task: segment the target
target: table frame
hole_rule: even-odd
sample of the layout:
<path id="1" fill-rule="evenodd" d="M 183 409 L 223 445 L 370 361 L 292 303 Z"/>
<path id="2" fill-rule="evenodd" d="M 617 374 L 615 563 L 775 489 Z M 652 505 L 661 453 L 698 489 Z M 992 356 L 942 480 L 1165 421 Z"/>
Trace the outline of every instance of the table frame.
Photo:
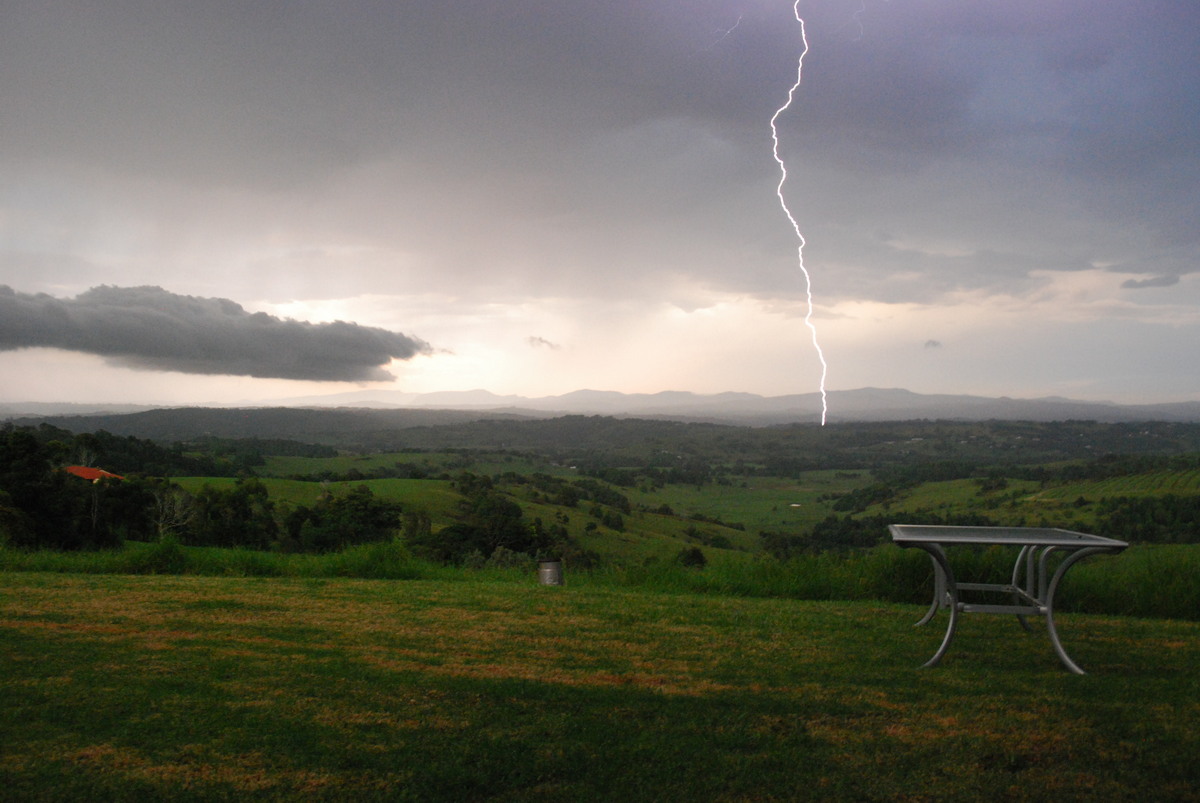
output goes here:
<path id="1" fill-rule="evenodd" d="M 902 547 L 916 547 L 928 553 L 934 565 L 934 597 L 929 609 L 915 626 L 927 625 L 940 609 L 949 609 L 950 617 L 945 636 L 936 653 L 922 667 L 935 667 L 947 652 L 955 634 L 960 613 L 1014 614 L 1026 632 L 1031 629 L 1027 620 L 1028 616 L 1045 616 L 1050 641 L 1059 659 L 1068 670 L 1077 674 L 1087 674 L 1068 655 L 1059 638 L 1054 618 L 1055 593 L 1067 571 L 1081 560 L 1095 554 L 1115 554 L 1129 546 L 1126 542 L 1100 536 L 1054 528 L 977 527 L 938 525 L 911 525 L 894 524 L 888 526 L 894 543 Z M 950 566 L 945 549 L 948 545 L 1011 546 L 1020 548 L 1013 567 L 1010 583 L 958 583 Z M 1009 594 L 1012 604 L 979 604 L 962 602 L 959 595 L 963 590 Z M 1056 551 L 1065 555 L 1051 574 L 1050 558 Z"/>

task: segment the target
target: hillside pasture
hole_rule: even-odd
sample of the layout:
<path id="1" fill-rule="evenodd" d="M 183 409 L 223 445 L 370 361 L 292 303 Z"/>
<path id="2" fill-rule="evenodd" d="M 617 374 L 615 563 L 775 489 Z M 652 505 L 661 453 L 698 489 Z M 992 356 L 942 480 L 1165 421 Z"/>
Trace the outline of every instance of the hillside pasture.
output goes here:
<path id="1" fill-rule="evenodd" d="M 943 516 L 981 514 L 1000 524 L 1045 524 L 1051 526 L 1086 528 L 1095 525 L 1095 511 L 1092 504 L 1108 498 L 1176 495 L 1189 496 L 1200 494 L 1200 469 L 1158 471 L 1110 478 L 1045 485 L 1035 481 L 1007 478 L 998 489 L 986 490 L 979 479 L 962 479 L 924 483 L 898 492 L 887 502 L 870 506 L 864 513 L 868 515 L 892 515 L 928 512 Z"/>
<path id="2" fill-rule="evenodd" d="M 291 477 L 312 477 L 326 475 L 341 477 L 355 471 L 365 476 L 380 471 L 407 471 L 415 468 L 432 477 L 448 474 L 452 475 L 465 471 L 488 476 L 510 472 L 521 474 L 540 472 L 564 476 L 577 476 L 575 471 L 532 457 L 501 452 L 479 451 L 412 451 L 354 455 L 350 454 L 325 458 L 286 456 L 267 456 L 260 472 L 263 476 L 286 478 Z"/>
<path id="3" fill-rule="evenodd" d="M 335 457 L 266 456 L 264 465 L 260 471 L 261 475 L 273 477 L 312 476 L 325 473 L 340 475 L 356 470 L 365 474 L 380 469 L 392 469 L 398 464 L 423 466 L 437 472 L 445 470 L 446 461 L 440 456 L 422 452 L 392 452 L 377 454 L 348 454 Z"/>
<path id="4" fill-rule="evenodd" d="M 756 533 L 761 530 L 794 531 L 808 530 L 832 511 L 832 497 L 869 483 L 863 472 L 811 471 L 802 474 L 798 479 L 760 476 L 734 480 L 728 483 L 697 485 L 671 484 L 650 490 L 645 489 L 629 492 L 630 499 L 641 507 L 654 509 L 666 503 L 677 515 L 685 518 L 697 515 L 744 526 L 747 532 Z"/>
<path id="5" fill-rule="evenodd" d="M 1090 501 L 1097 501 L 1104 498 L 1123 497 L 1177 495 L 1200 495 L 1200 470 L 1193 470 L 1159 471 L 1081 482 L 1066 483 L 1034 494 L 1033 498 L 1051 501 L 1072 501 L 1081 497 Z"/>
<path id="6" fill-rule="evenodd" d="M 329 482 L 317 482 L 266 477 L 261 480 L 273 502 L 313 506 L 323 494 L 330 493 L 335 495 L 365 485 L 375 496 L 402 504 L 406 511 L 423 511 L 429 513 L 436 524 L 450 524 L 450 515 L 461 499 L 446 480 L 421 480 L 387 479 Z M 206 486 L 222 489 L 233 488 L 238 480 L 232 478 L 184 477 L 173 480 L 190 493 L 197 493 Z"/>
<path id="7" fill-rule="evenodd" d="M 567 533 L 584 548 L 596 553 L 602 560 L 620 563 L 673 558 L 682 548 L 699 545 L 710 552 L 715 550 L 705 544 L 704 538 L 719 535 L 726 539 L 731 547 L 746 551 L 757 550 L 757 535 L 716 525 L 638 511 L 623 516 L 625 530 L 616 530 L 601 524 L 590 512 L 593 504 L 585 501 L 572 508 L 533 500 L 521 485 L 506 488 L 521 507 L 527 521 L 541 520 L 546 526 L 566 520 Z M 319 482 L 271 478 L 261 479 L 273 503 L 312 506 L 325 493 L 337 495 L 364 485 L 377 497 L 401 504 L 405 512 L 423 512 L 429 514 L 434 532 L 455 522 L 464 499 L 447 480 L 418 480 L 384 479 L 335 482 Z M 193 494 L 207 486 L 223 489 L 235 487 L 236 478 L 176 478 L 180 486 Z M 687 536 L 689 529 L 700 531 L 701 539 Z"/>
<path id="8" fill-rule="evenodd" d="M 774 477 L 729 478 L 718 483 L 615 486 L 630 501 L 633 511 L 622 514 L 623 530 L 606 525 L 587 499 L 572 507 L 554 504 L 532 484 L 520 481 L 519 463 L 476 464 L 459 455 L 471 472 L 507 464 L 513 470 L 489 475 L 497 478 L 497 487 L 521 505 L 527 521 L 540 519 L 545 526 L 562 525 L 577 544 L 607 562 L 635 564 L 650 560 L 670 559 L 685 548 L 700 547 L 709 559 L 728 553 L 756 553 L 762 550 L 758 532 L 806 533 L 831 514 L 847 515 L 835 509 L 839 497 L 873 482 L 865 471 L 805 471 L 796 478 Z M 1095 501 L 1117 496 L 1191 495 L 1200 493 L 1200 470 L 1175 470 L 1048 486 L 1034 481 L 1008 478 L 990 485 L 976 478 L 931 482 L 897 490 L 889 500 L 866 507 L 862 515 L 917 521 L 924 513 L 945 517 L 981 515 L 1000 525 L 1040 525 L 1092 531 L 1097 525 Z M 363 485 L 382 498 L 400 503 L 406 511 L 429 513 L 434 532 L 455 522 L 463 500 L 448 480 L 386 479 L 322 482 L 267 477 L 262 480 L 275 503 L 312 506 L 323 493 L 338 493 Z M 228 478 L 182 478 L 177 481 L 192 493 L 207 485 L 227 488 L 236 481 Z M 554 469 L 565 479 L 584 479 L 568 468 Z M 349 458 L 286 458 L 307 461 L 345 461 Z"/>

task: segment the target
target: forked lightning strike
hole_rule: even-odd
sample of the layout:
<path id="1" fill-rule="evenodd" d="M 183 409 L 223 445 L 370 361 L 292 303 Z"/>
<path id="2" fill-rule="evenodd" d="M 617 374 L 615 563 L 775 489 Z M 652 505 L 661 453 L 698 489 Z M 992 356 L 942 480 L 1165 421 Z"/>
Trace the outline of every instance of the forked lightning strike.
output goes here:
<path id="1" fill-rule="evenodd" d="M 804 58 L 808 51 L 808 46 L 804 21 L 798 12 L 801 0 L 797 0 L 793 6 L 793 14 L 800 27 L 800 35 L 803 47 L 797 62 L 796 79 L 788 93 L 786 102 L 774 113 L 770 120 L 771 133 L 773 144 L 773 155 L 779 166 L 781 175 L 776 191 L 777 198 L 788 220 L 791 224 L 799 243 L 797 251 L 799 267 L 804 277 L 807 306 L 804 322 L 810 331 L 813 345 L 821 364 L 820 390 L 822 406 L 821 425 L 825 426 L 828 408 L 825 386 L 828 367 L 818 341 L 816 328 L 811 319 L 813 314 L 813 300 L 811 278 L 805 266 L 803 252 L 806 241 L 797 222 L 785 200 L 783 189 L 788 177 L 787 169 L 779 151 L 780 144 L 776 120 L 791 106 L 795 94 L 801 83 Z"/>

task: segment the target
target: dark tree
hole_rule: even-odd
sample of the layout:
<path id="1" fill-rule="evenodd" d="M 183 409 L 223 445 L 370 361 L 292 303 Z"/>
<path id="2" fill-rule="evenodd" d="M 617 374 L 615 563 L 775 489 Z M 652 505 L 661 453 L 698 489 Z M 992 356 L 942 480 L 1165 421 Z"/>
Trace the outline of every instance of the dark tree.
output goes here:
<path id="1" fill-rule="evenodd" d="M 400 530 L 402 509 L 399 504 L 377 498 L 366 485 L 361 485 L 342 495 L 326 494 L 313 508 L 297 507 L 286 516 L 285 524 L 291 547 L 307 552 L 329 552 L 360 544 L 388 540 Z"/>
<path id="2" fill-rule="evenodd" d="M 0 510 L 5 529 L 4 538 L 14 546 L 36 548 L 75 549 L 113 545 L 93 525 L 93 487 L 57 469 L 55 464 L 61 457 L 60 450 L 38 440 L 30 430 L 8 426 L 0 431 Z"/>
<path id="3" fill-rule="evenodd" d="M 477 553 L 485 557 L 495 554 L 498 549 L 534 556 L 543 553 L 554 545 L 554 537 L 543 527 L 535 527 L 525 522 L 520 506 L 511 499 L 491 489 L 491 482 L 479 482 L 481 478 L 470 477 L 466 482 L 461 476 L 457 482 L 459 489 L 467 488 L 469 493 L 463 503 L 463 512 L 458 522 L 435 533 L 418 531 L 415 536 L 408 536 L 410 545 L 418 552 L 440 561 L 460 563 L 470 555 Z"/>
<path id="4" fill-rule="evenodd" d="M 273 505 L 262 482 L 254 478 L 239 479 L 233 488 L 223 489 L 206 486 L 194 497 L 195 513 L 190 526 L 185 530 L 184 543 L 199 546 L 238 547 L 265 549 L 272 545 L 278 530 L 273 513 Z"/>

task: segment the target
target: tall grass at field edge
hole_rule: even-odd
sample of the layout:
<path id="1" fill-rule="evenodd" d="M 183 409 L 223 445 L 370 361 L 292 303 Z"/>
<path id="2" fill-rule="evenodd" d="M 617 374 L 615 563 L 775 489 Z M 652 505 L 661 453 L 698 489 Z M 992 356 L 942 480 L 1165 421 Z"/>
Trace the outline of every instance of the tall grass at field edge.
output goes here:
<path id="1" fill-rule="evenodd" d="M 640 566 L 603 568 L 588 575 L 585 582 L 671 593 L 689 593 L 816 600 L 871 600 L 926 605 L 932 600 L 933 570 L 930 559 L 920 551 L 888 545 L 844 553 L 830 552 L 802 555 L 781 562 L 763 556 L 749 560 L 712 562 L 703 570 L 691 569 L 674 563 L 660 562 Z M 1200 621 L 1200 547 L 1188 545 L 1154 545 L 1134 547 L 1119 555 L 1093 557 L 1071 568 L 1055 599 L 1059 611 Z M 1014 552 L 1000 548 L 955 550 L 950 560 L 959 582 L 1007 583 L 1011 575 Z M 1008 599 L 994 597 L 987 601 L 1005 603 Z"/>
<path id="2" fill-rule="evenodd" d="M 170 538 L 158 542 L 148 543 L 129 542 L 121 549 L 84 552 L 0 549 L 0 570 L 103 574 L 180 574 L 247 577 L 352 577 L 371 579 L 403 580 L 444 578 L 454 570 L 414 558 L 399 541 L 383 542 L 354 547 L 339 552 L 324 554 L 285 554 L 238 548 L 185 547 Z"/>
<path id="3" fill-rule="evenodd" d="M 931 598 L 934 571 L 925 553 L 888 544 L 865 550 L 803 554 L 782 562 L 765 556 L 716 558 L 701 570 L 669 561 L 577 571 L 565 567 L 567 584 L 640 589 L 656 593 L 699 594 L 814 600 L 867 600 L 927 604 Z M 0 570 L 104 574 L 179 574 L 244 577 L 355 578 L 384 580 L 499 581 L 521 586 L 536 583 L 536 566 L 465 568 L 445 566 L 416 558 L 398 541 L 374 543 L 327 554 L 288 554 L 239 549 L 184 547 L 169 539 L 154 543 L 130 543 L 120 549 L 89 552 L 33 551 L 0 548 Z M 1057 598 L 1059 610 L 1113 615 L 1200 620 L 1200 545 L 1145 545 L 1132 547 L 1120 555 L 1094 557 L 1071 569 Z M 960 582 L 1007 582 L 1013 555 L 1002 548 L 954 550 L 951 563 Z"/>

